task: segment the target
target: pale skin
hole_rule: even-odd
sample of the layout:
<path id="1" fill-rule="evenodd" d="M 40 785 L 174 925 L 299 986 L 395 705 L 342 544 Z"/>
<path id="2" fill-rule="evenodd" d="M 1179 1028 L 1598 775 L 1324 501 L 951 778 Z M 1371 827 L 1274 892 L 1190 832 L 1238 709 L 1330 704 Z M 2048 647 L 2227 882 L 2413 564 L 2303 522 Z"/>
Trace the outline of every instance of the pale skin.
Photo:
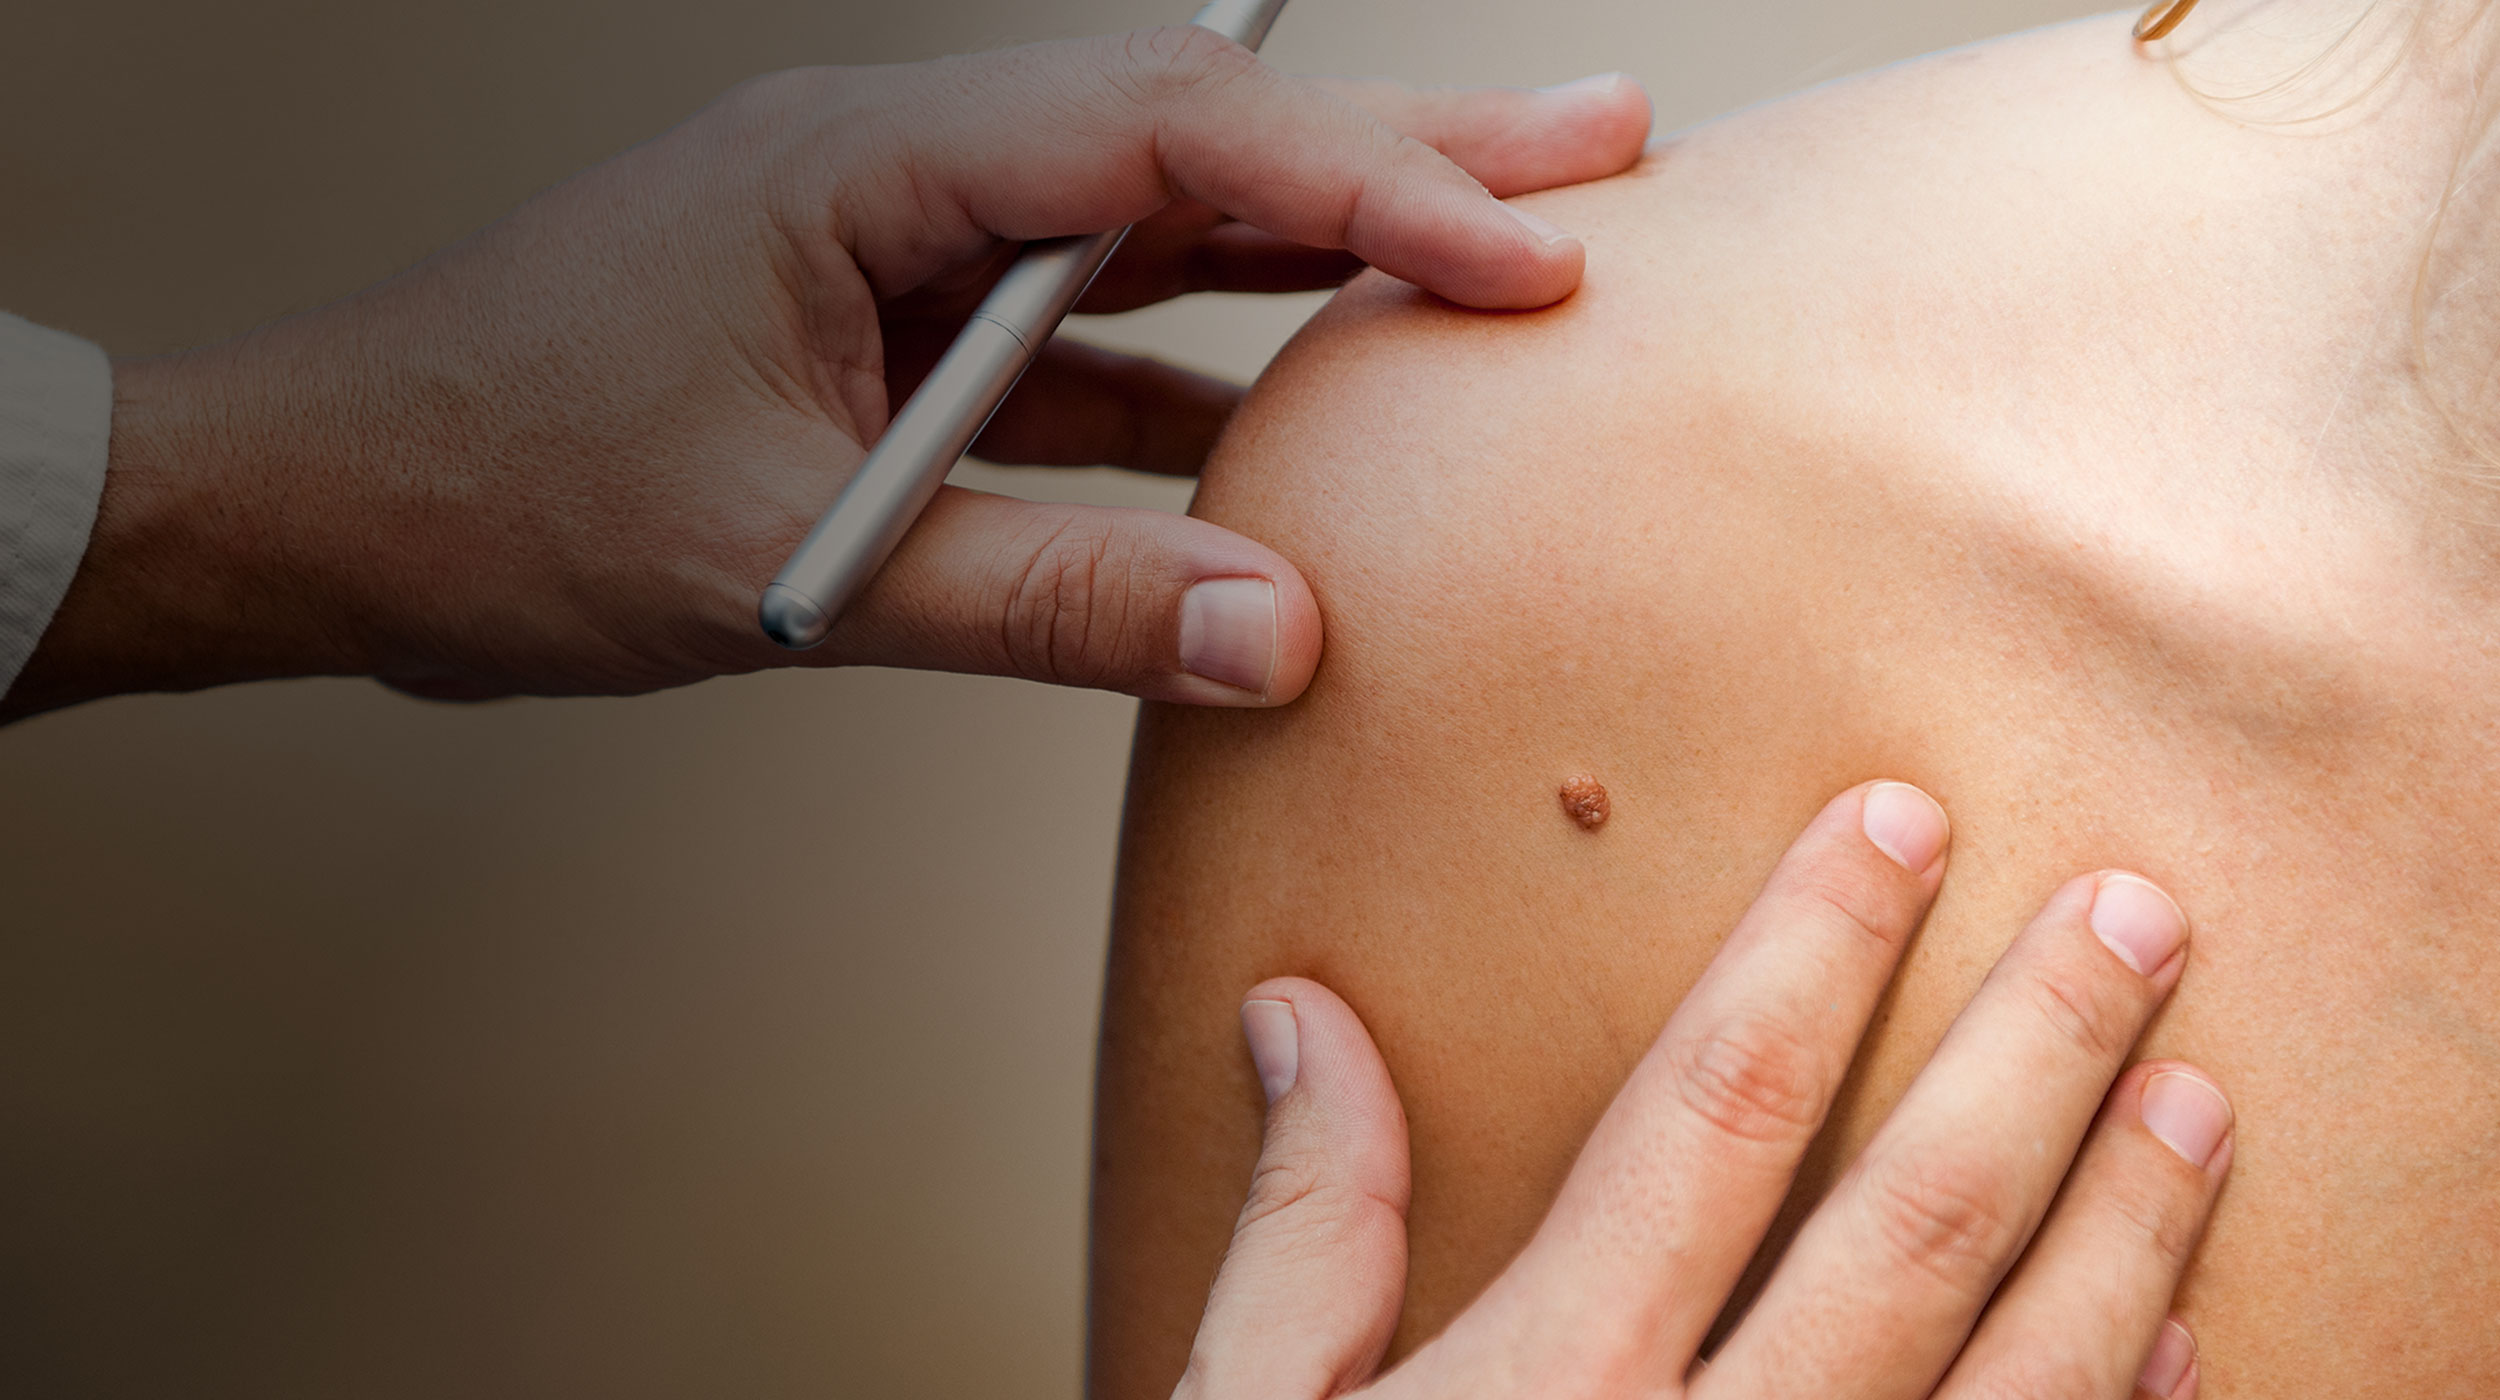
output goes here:
<path id="1" fill-rule="evenodd" d="M 1404 1301 L 1410 1174 L 1398 1093 L 1361 1023 L 1343 1001 L 1310 980 L 1279 978 L 1252 988 L 1241 1017 L 1269 1114 L 1256 1171 L 1176 1394 L 1186 1400 L 1321 1400 L 1353 1390 L 1389 1396 L 1800 1398 L 2079 1396 L 2194 1398 L 2200 1385 L 2192 1335 L 2164 1310 L 2232 1159 L 2230 1106 L 2209 1077 L 2178 1062 L 2140 1064 L 2110 1089 L 2127 1048 L 2186 967 L 2187 920 L 2165 893 L 2122 871 L 2068 881 L 2013 943 L 1901 1106 L 1802 1235 L 1774 1285 L 1704 1368 L 1699 1353 L 1840 1088 L 1861 1032 L 1944 873 L 1949 824 L 1933 800 L 1909 785 L 1877 782 L 1835 798 L 1792 847 L 1607 1109 L 1534 1237 L 1473 1305 L 1394 1369 L 1380 1371 Z M 1132 1378 L 1116 1371 L 1095 1380 L 1114 1391 Z"/>
<path id="2" fill-rule="evenodd" d="M 1259 386 L 1212 463 L 1198 511 L 1268 541 L 1302 565 L 1329 631 L 1328 656 L 1300 705 L 1259 717 L 1148 713 L 1133 792 L 1100 1078 L 1093 1360 L 1100 1394 L 1157 1395 L 1178 1375 L 1260 1138 L 1260 1095 L 1232 1024 L 1241 986 L 1284 975 L 1326 982 L 1366 1024 L 1403 1101 L 1412 1151 L 1408 1273 L 1388 1359 L 1424 1355 L 1540 1235 L 1596 1126 L 1793 833 L 1836 790 L 1878 775 L 1918 782 L 1954 813 L 1954 873 L 1910 949 L 1763 1254 L 1707 1346 L 1738 1350 L 1784 1286 L 1771 1264 L 1879 1134 L 2042 892 L 2082 869 L 2140 869 L 2195 914 L 2195 967 L 2135 1053 L 2189 1059 L 2227 1088 L 2240 1115 L 2234 1173 L 2175 1305 L 2195 1337 L 2203 1395 L 2485 1395 L 2500 1385 L 2500 1198 L 2485 1167 L 2500 1139 L 2500 962 L 2491 958 L 2500 820 L 2500 574 L 2489 483 L 2471 472 L 2497 424 L 2479 381 L 2495 350 L 2484 186 L 2452 199 L 2418 319 L 2426 242 L 2490 55 L 2478 5 L 2431 6 L 2436 40 L 2336 120 L 2286 130 L 2197 98 L 2113 16 L 1936 57 L 1751 111 L 1661 144 L 1634 174 L 1532 201 L 1590 249 L 1582 291 L 1553 310 L 1489 325 L 1376 279 L 1343 295 Z M 2172 42 L 2191 81 L 2292 72 L 2353 8 L 2324 3 L 2267 30 L 2241 24 L 2256 7 L 2208 0 Z M 1556 785 L 1585 772 L 1608 788 L 1610 819 L 1592 833 L 1559 808 Z"/>

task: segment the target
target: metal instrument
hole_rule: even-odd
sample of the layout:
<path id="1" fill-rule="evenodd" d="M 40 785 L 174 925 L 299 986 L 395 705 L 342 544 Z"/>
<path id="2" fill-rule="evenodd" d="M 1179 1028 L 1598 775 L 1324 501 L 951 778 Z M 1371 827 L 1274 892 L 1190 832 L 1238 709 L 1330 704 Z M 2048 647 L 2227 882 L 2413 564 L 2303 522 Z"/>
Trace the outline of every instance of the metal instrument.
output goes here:
<path id="1" fill-rule="evenodd" d="M 1017 381 L 1125 237 L 1127 229 L 1031 242 L 980 306 L 835 500 L 762 594 L 757 614 L 764 633 L 786 648 L 805 649 L 823 642 L 837 617 L 879 571 Z M 1210 0 L 1191 22 L 1257 50 L 1286 0 Z"/>

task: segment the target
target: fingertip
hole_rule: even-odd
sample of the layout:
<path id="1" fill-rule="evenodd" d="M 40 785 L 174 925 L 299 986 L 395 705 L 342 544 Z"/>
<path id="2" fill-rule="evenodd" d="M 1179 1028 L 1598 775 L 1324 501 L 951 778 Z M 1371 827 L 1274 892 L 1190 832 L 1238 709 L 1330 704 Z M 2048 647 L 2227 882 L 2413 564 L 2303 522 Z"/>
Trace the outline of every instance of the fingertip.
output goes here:
<path id="1" fill-rule="evenodd" d="M 2222 1092 L 2217 1077 L 2190 1061 L 2174 1058 L 2153 1058 L 2136 1062 L 2128 1068 L 2127 1077 L 2139 1085 L 2156 1076 L 2166 1074 L 2185 1074 L 2205 1081 L 2218 1093 Z"/>
<path id="2" fill-rule="evenodd" d="M 1323 629 L 1317 604 L 1307 583 L 1289 563 L 1256 546 L 1273 563 L 1261 573 L 1204 577 L 1186 587 L 1177 613 L 1175 647 L 1179 674 L 1138 689 L 1144 698 L 1217 707 L 1260 708 L 1289 704 L 1306 690 L 1317 668 Z"/>
<path id="3" fill-rule="evenodd" d="M 1503 200 L 1501 207 L 1537 240 L 1541 248 L 1553 250 L 1566 241 L 1577 241 L 1570 233 L 1522 206 Z"/>
<path id="4" fill-rule="evenodd" d="M 1253 987 L 1245 994 L 1245 1000 L 1274 1000 L 1291 1004 L 1302 998 L 1315 996 L 1334 999 L 1324 986 L 1308 979 L 1297 977 L 1277 977 L 1264 980 Z"/>
<path id="5" fill-rule="evenodd" d="M 1488 304 L 1488 309 L 1534 310 L 1568 299 L 1581 285 L 1586 270 L 1586 247 L 1578 235 L 1516 204 L 1501 202 L 1501 206 L 1533 241 L 1519 267 L 1516 298 Z"/>
<path id="6" fill-rule="evenodd" d="M 1257 1168 L 1208 1301 L 1189 1365 L 1191 1375 L 1223 1379 L 1204 1388 L 1249 1394 L 1332 1396 L 1369 1379 L 1396 1326 L 1405 1276 L 1405 1215 L 1409 1186 L 1404 1127 L 1386 1072 L 1348 1008 L 1325 988 L 1301 978 L 1279 977 L 1251 987 L 1241 1008 L 1244 1031 L 1270 1103 Z"/>
<path id="7" fill-rule="evenodd" d="M 1255 997 L 1245 1000 L 1240 1009 L 1244 1036 L 1267 1103 L 1272 1105 L 1291 1090 L 1297 1081 L 1299 1065 L 1299 1031 L 1295 1008 L 1289 1000 Z"/>
<path id="8" fill-rule="evenodd" d="M 1197 580 L 1182 593 L 1177 623 L 1177 654 L 1184 675 L 1216 685 L 1213 703 L 1263 704 L 1271 690 L 1279 653 L 1278 590 L 1271 579 L 1255 576 L 1219 576 Z"/>
<path id="9" fill-rule="evenodd" d="M 1628 76 L 1620 71 L 1609 71 L 1538 88 L 1536 92 L 1545 97 L 1603 97 L 1614 93 L 1628 80 Z"/>
<path id="10" fill-rule="evenodd" d="M 1463 306 L 1486 311 L 1533 311 L 1556 305 L 1577 291 L 1585 277 L 1586 249 L 1579 237 L 1528 211 L 1506 202 L 1494 201 L 1512 223 L 1478 245 L 1484 250 L 1478 267 L 1468 275 L 1443 278 L 1425 288 Z"/>
<path id="11" fill-rule="evenodd" d="M 2043 900 L 2024 927 L 2022 937 L 2059 936 L 2056 931 L 2070 931 L 2079 926 L 2087 931 L 2091 908 L 2106 872 L 2090 872 L 2070 877 Z"/>
<path id="12" fill-rule="evenodd" d="M 1950 839 L 1950 823 L 1940 804 L 1919 788 L 1896 781 L 1882 781 L 1865 788 L 1861 810 L 1861 824 L 1868 841 L 1895 863 L 1911 873 L 1925 878 L 1942 859 Z"/>
<path id="13" fill-rule="evenodd" d="M 1654 120 L 1654 103 L 1644 84 L 1629 74 L 1618 74 L 1619 81 L 1609 93 L 1610 108 L 1624 116 L 1637 118 L 1637 137 L 1644 141 Z"/>
<path id="14" fill-rule="evenodd" d="M 1650 99 L 1643 84 L 1635 76 L 1620 70 L 1614 70 L 1537 88 L 1540 95 L 1550 98 L 1570 98 L 1613 109 L 1628 109 L 1635 106 L 1645 114 L 1650 108 Z"/>
<path id="15" fill-rule="evenodd" d="M 1013 676 L 1046 683 L 1113 690 L 1151 700 L 1242 707 L 1282 704 L 1308 686 L 1320 650 L 1318 609 L 1300 573 L 1275 551 L 1206 520 L 1159 511 L 1030 502 L 945 486 L 861 598 L 842 613 L 825 645 L 805 655 L 804 665 L 876 664 Z"/>
<path id="16" fill-rule="evenodd" d="M 1308 978 L 1288 976 L 1266 979 L 1245 993 L 1244 1006 L 1264 1002 L 1291 1008 L 1301 1040 L 1307 1045 L 1313 1038 L 1334 1039 L 1349 1026 L 1361 1033 L 1361 1022 L 1349 1006 L 1329 988 Z"/>
<path id="17" fill-rule="evenodd" d="M 2218 1176 L 2228 1162 L 2226 1152 L 2235 1124 L 2235 1109 L 2219 1084 L 2201 1069 L 2183 1062 L 2163 1061 L 2141 1068 L 2136 1095 L 2136 1111 L 2143 1127 L 2189 1165 Z"/>
<path id="18" fill-rule="evenodd" d="M 1279 1044 L 1290 1025 L 1292 1063 L 1288 1083 L 1272 1088 L 1271 1071 L 1283 1074 L 1285 1064 L 1272 1056 L 1264 1060 L 1255 1039 L 1251 1054 L 1270 1104 L 1298 1087 L 1310 1096 L 1299 1112 L 1334 1122 L 1346 1135 L 1347 1149 L 1385 1199 L 1402 1199 L 1404 1172 L 1404 1121 L 1402 1107 L 1377 1047 L 1358 1014 L 1330 988 L 1304 977 L 1277 977 L 1260 982 L 1245 995 L 1242 1010 L 1245 1038 L 1268 1036 L 1272 1045 Z"/>
<path id="19" fill-rule="evenodd" d="M 1637 159 L 1646 145 L 1654 126 L 1655 110 L 1654 102 L 1643 84 L 1628 77 L 1612 97 L 1611 109 L 1620 123 L 1621 136 L 1631 148 L 1631 159 Z"/>
<path id="20" fill-rule="evenodd" d="M 1283 1007 L 1293 1020 L 1298 1054 L 1316 1042 L 1338 1040 L 1348 1023 L 1359 1031 L 1361 1023 L 1344 1001 L 1323 985 L 1303 977 L 1276 977 L 1259 982 L 1244 995 L 1243 1007 L 1246 1020 L 1253 1006 Z"/>
<path id="21" fill-rule="evenodd" d="M 2165 1321 L 2140 1371 L 2136 1384 L 2139 1390 L 2165 1400 L 2192 1400 L 2195 1391 L 2194 1376 L 2198 1351 L 2192 1334 L 2179 1318 L 2171 1317 Z"/>
<path id="22" fill-rule="evenodd" d="M 1313 680 L 1323 649 L 1323 624 L 1315 596 L 1301 574 L 1289 565 L 1273 581 L 1275 588 L 1277 635 L 1276 663 L 1264 704 L 1279 707 L 1301 697 Z"/>
<path id="23" fill-rule="evenodd" d="M 2188 918 L 2176 899 L 2153 881 L 2126 871 L 2104 871 L 2098 876 L 2087 920 L 2091 930 L 2112 953 L 2139 974 L 2158 979 L 2175 957 L 2182 954 L 2189 936 Z"/>
<path id="24" fill-rule="evenodd" d="M 1401 261 L 1375 260 L 1375 266 L 1457 305 L 1482 311 L 1531 311 L 1549 307 L 1571 296 L 1582 283 L 1587 253 L 1581 237 L 1526 205 L 1476 189 L 1446 191 L 1444 232 L 1430 240 L 1412 243 Z"/>
<path id="25" fill-rule="evenodd" d="M 1579 158 L 1599 162 L 1599 174 L 1616 173 L 1638 160 L 1654 123 L 1654 103 L 1640 81 L 1619 71 L 1595 75 L 1538 90 L 1547 100 L 1563 104 Z"/>
<path id="26" fill-rule="evenodd" d="M 1176 644 L 1179 674 L 1140 690 L 1146 698 L 1219 707 L 1256 708 L 1279 706 L 1298 698 L 1309 684 L 1319 660 L 1321 627 L 1317 606 L 1305 581 L 1287 564 L 1272 576 L 1227 576 L 1201 579 L 1184 590 L 1179 609 Z"/>

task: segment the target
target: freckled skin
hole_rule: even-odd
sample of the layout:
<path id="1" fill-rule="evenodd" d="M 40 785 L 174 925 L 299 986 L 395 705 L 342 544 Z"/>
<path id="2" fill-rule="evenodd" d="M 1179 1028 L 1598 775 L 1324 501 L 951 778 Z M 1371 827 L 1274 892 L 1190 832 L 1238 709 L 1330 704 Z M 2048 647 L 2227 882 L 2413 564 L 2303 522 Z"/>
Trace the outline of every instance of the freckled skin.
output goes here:
<path id="1" fill-rule="evenodd" d="M 1605 824 L 1611 813 L 1610 799 L 1606 788 L 1593 776 L 1579 775 L 1566 780 L 1560 787 L 1559 798 L 1565 813 L 1584 830 L 1593 832 Z"/>

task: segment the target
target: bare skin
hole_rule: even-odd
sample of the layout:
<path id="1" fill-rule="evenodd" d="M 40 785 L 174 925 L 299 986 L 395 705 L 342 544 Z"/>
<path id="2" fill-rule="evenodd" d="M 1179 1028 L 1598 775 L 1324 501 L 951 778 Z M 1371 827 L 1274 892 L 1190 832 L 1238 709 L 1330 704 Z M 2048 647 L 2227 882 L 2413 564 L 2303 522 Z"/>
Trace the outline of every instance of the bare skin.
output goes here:
<path id="1" fill-rule="evenodd" d="M 2152 1061 L 2108 1080 L 2150 1015 L 2192 962 L 2185 912 L 2140 876 L 2104 870 L 2065 883 L 2018 936 L 1871 1146 L 1801 1232 L 1792 1254 L 1743 1325 L 1704 1369 L 1695 1356 L 1779 1208 L 1900 954 L 1946 871 L 1950 821 L 1932 799 L 1906 784 L 1873 782 L 1837 796 L 1799 838 L 1607 1110 L 1533 1241 L 1442 1335 L 1384 1373 L 1378 1369 L 1398 1324 L 1406 1272 L 1407 1133 L 1395 1086 L 1359 1020 L 1342 1000 L 1307 979 L 1277 978 L 1250 989 L 1240 1021 L 1267 1105 L 1265 1144 L 1175 1400 L 1422 1400 L 1451 1397 L 1572 1400 L 1971 1400 L 2052 1394 L 2077 1400 L 2197 1400 L 2193 1334 L 2164 1312 L 2233 1157 L 2228 1096 L 2195 1067 Z M 2013 1085 L 2025 1102 L 2011 1114 L 1996 1105 Z"/>
<path id="2" fill-rule="evenodd" d="M 2141 869 L 2196 913 L 2197 969 L 2136 1048 L 2210 1069 L 2239 1109 L 2236 1166 L 2176 1308 L 2196 1334 L 2203 1396 L 2485 1396 L 2500 1388 L 2500 957 L 2500 858 L 2500 499 L 2466 472 L 2494 321 L 2472 278 L 2488 215 L 2471 196 L 2451 209 L 2424 319 L 2410 315 L 2429 223 L 2474 115 L 2463 86 L 2477 43 L 2435 44 L 2341 119 L 2296 131 L 2249 124 L 2196 98 L 2112 16 L 1941 56 L 1760 108 L 1662 145 L 1633 175 L 1530 201 L 1589 248 L 1581 293 L 1544 313 L 1482 318 L 1373 277 L 1345 293 L 1257 388 L 1211 464 L 1198 511 L 1294 559 L 1319 599 L 1329 650 L 1301 704 L 1255 715 L 1151 709 L 1141 736 L 1109 989 L 1099 1125 L 1092 1361 L 1102 1396 L 1169 1393 L 1258 1149 L 1261 1097 L 1233 1021 L 1243 990 L 1269 976 L 1316 978 L 1363 1017 L 1404 1097 L 1413 1156 L 1409 1283 L 1392 1359 L 1434 1337 L 1530 1238 L 1593 1124 L 1793 833 L 1833 791 L 1877 775 L 1918 782 L 1954 813 L 1956 861 L 1789 1205 L 1790 1229 L 1879 1125 L 2042 890 L 2081 868 Z M 2249 8 L 2210 1 L 2179 37 L 2189 64 L 2296 67 L 2300 40 L 2226 29 Z M 1598 775 L 1612 815 L 1593 833 L 1556 810 L 1558 783 Z"/>

